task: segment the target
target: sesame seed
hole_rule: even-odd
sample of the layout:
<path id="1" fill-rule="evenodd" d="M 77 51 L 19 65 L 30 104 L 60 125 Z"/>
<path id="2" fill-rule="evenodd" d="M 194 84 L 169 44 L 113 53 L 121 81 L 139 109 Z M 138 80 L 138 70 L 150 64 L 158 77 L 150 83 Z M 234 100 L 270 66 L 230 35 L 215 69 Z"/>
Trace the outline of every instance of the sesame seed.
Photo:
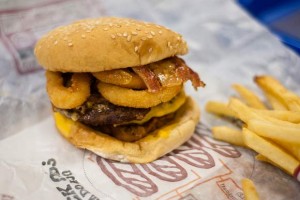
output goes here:
<path id="1" fill-rule="evenodd" d="M 130 32 L 133 34 L 131 35 L 137 35 L 139 34 L 135 31 Z"/>
<path id="2" fill-rule="evenodd" d="M 150 31 L 151 35 L 155 36 L 155 32 L 154 31 Z"/>
<path id="3" fill-rule="evenodd" d="M 141 31 L 141 30 L 138 26 L 136 29 L 137 31 Z"/>
<path id="4" fill-rule="evenodd" d="M 145 41 L 147 38 L 146 37 L 142 37 L 141 40 Z"/>
<path id="5" fill-rule="evenodd" d="M 153 36 L 151 35 L 146 36 L 149 38 L 153 38 Z"/>
<path id="6" fill-rule="evenodd" d="M 83 34 L 82 33 L 81 38 L 86 38 L 86 36 L 87 35 Z"/>
<path id="7" fill-rule="evenodd" d="M 113 39 L 117 38 L 116 37 L 116 36 L 112 34 L 111 37 Z"/>
<path id="8" fill-rule="evenodd" d="M 161 29 L 160 31 L 158 31 L 159 34 L 163 34 L 162 33 Z"/>
<path id="9" fill-rule="evenodd" d="M 57 39 L 54 43 L 54 45 L 57 45 L 58 43 Z"/>
<path id="10" fill-rule="evenodd" d="M 128 34 L 126 33 L 128 32 L 124 32 L 123 35 L 125 37 L 127 37 Z"/>
<path id="11" fill-rule="evenodd" d="M 150 52 L 148 53 L 152 52 L 153 49 L 151 48 L 150 47 L 148 51 Z"/>
<path id="12" fill-rule="evenodd" d="M 150 31 L 145 31 L 146 34 L 150 33 L 148 32 Z"/>
<path id="13" fill-rule="evenodd" d="M 110 28 L 106 27 L 102 30 L 106 31 Z"/>
<path id="14" fill-rule="evenodd" d="M 69 42 L 68 45 L 69 47 L 73 46 L 73 43 Z"/>
<path id="15" fill-rule="evenodd" d="M 128 35 L 127 39 L 128 43 L 131 39 L 131 35 Z"/>
<path id="16" fill-rule="evenodd" d="M 135 46 L 134 51 L 137 52 L 138 50 L 138 46 Z"/>
<path id="17" fill-rule="evenodd" d="M 177 40 L 179 41 L 181 39 L 178 35 Z"/>
<path id="18" fill-rule="evenodd" d="M 116 35 L 121 37 L 123 35 L 120 33 L 116 33 L 118 34 Z"/>
<path id="19" fill-rule="evenodd" d="M 171 43 L 169 42 L 167 44 L 169 48 L 171 45 Z"/>

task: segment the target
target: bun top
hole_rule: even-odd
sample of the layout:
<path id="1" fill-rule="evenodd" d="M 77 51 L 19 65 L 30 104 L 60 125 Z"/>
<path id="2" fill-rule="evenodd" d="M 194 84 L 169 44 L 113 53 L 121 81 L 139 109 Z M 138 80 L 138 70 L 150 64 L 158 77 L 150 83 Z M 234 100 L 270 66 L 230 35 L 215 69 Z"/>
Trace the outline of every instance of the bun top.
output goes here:
<path id="1" fill-rule="evenodd" d="M 44 68 L 51 71 L 74 72 L 95 72 L 107 70 L 131 67 L 148 64 L 154 62 L 176 55 L 182 55 L 188 52 L 187 46 L 181 35 L 170 30 L 162 26 L 154 24 L 126 18 L 106 17 L 101 18 L 81 20 L 66 26 L 59 27 L 50 32 L 40 39 L 37 43 L 34 51 L 38 61 Z"/>

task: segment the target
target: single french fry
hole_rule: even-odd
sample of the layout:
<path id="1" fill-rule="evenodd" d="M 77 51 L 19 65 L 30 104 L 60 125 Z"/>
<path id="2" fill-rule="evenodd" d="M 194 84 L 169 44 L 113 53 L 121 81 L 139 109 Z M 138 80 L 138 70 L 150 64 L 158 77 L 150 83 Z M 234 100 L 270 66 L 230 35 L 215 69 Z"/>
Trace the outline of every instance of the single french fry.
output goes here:
<path id="1" fill-rule="evenodd" d="M 280 147 L 272 142 L 265 139 L 259 136 L 253 132 L 246 128 L 243 128 L 243 138 L 245 143 L 248 147 L 261 154 L 265 157 L 267 158 L 278 166 L 292 176 L 298 167 L 300 163 L 292 156 L 285 151 Z"/>
<path id="2" fill-rule="evenodd" d="M 300 123 L 300 112 L 291 111 L 285 110 L 268 110 L 254 109 L 250 109 L 253 111 L 259 114 L 260 115 L 271 117 L 284 121 L 287 121 L 293 123 Z"/>
<path id="3" fill-rule="evenodd" d="M 285 106 L 285 104 L 281 102 L 276 98 L 272 95 L 270 93 L 264 92 L 264 94 L 268 100 L 270 104 L 274 110 L 288 110 L 287 106 Z"/>
<path id="4" fill-rule="evenodd" d="M 244 194 L 245 200 L 259 200 L 259 196 L 257 192 L 254 184 L 250 179 L 245 178 L 243 179 L 242 180 L 242 186 Z"/>
<path id="5" fill-rule="evenodd" d="M 239 94 L 246 103 L 247 104 L 251 107 L 259 109 L 266 109 L 265 105 L 262 102 L 259 98 L 254 92 L 243 86 L 239 84 L 233 84 L 232 86 Z"/>
<path id="6" fill-rule="evenodd" d="M 270 160 L 266 158 L 266 157 L 261 154 L 257 154 L 255 157 L 255 159 L 261 161 L 265 162 L 269 162 Z"/>
<path id="7" fill-rule="evenodd" d="M 242 131 L 240 130 L 235 129 L 224 126 L 214 126 L 216 127 L 212 127 L 212 131 L 213 135 L 214 138 L 223 141 L 228 142 L 228 143 L 244 147 L 245 145 L 243 141 Z"/>
<path id="8" fill-rule="evenodd" d="M 252 119 L 247 122 L 248 128 L 250 130 L 263 137 L 269 138 L 278 141 L 282 141 L 295 144 L 300 144 L 300 125 L 296 124 L 294 125 L 299 127 L 288 126 L 284 126 L 273 123 L 269 121 L 258 119 Z"/>
<path id="9" fill-rule="evenodd" d="M 229 102 L 228 107 L 236 113 L 239 119 L 240 119 L 246 123 L 248 124 L 249 120 L 254 119 L 259 119 L 271 122 L 276 124 L 279 125 L 287 127 L 293 127 L 297 128 L 300 126 L 299 124 L 295 124 L 290 122 L 277 119 L 272 117 L 261 115 L 258 113 L 254 112 L 254 111 L 239 100 L 235 98 L 231 98 Z"/>
<path id="10" fill-rule="evenodd" d="M 236 116 L 234 112 L 227 107 L 227 104 L 221 102 L 213 101 L 208 101 L 205 107 L 207 112 L 208 112 L 219 115 L 231 117 L 235 117 Z"/>
<path id="11" fill-rule="evenodd" d="M 275 97 L 286 106 L 287 106 L 289 110 L 296 111 L 300 111 L 300 97 L 296 94 L 284 87 L 279 81 L 274 78 L 270 76 L 256 76 L 254 80 L 264 92 L 269 93 L 273 96 Z"/>
<path id="12" fill-rule="evenodd" d="M 300 161 L 300 144 L 291 143 L 282 141 L 275 141 L 276 145 L 277 144 L 283 148 L 292 155 L 299 161 Z"/>
<path id="13" fill-rule="evenodd" d="M 239 100 L 235 98 L 231 98 L 228 105 L 229 109 L 233 110 L 237 115 L 239 119 L 240 119 L 246 123 L 251 119 L 260 117 L 259 116 L 259 115 L 252 111 L 251 110 L 251 109 Z"/>
<path id="14" fill-rule="evenodd" d="M 300 145 L 296 144 L 289 143 L 280 141 L 281 142 L 275 142 L 276 144 L 284 149 L 293 156 L 299 161 L 300 161 Z M 276 164 L 272 163 L 271 162 L 271 161 L 263 156 L 264 155 L 258 154 L 255 158 L 258 160 L 266 162 L 268 162 L 274 165 Z"/>
<path id="15" fill-rule="evenodd" d="M 279 168 L 282 168 L 280 166 L 273 162 L 272 161 L 261 154 L 258 154 L 255 156 L 256 160 L 257 160 L 268 163 Z"/>

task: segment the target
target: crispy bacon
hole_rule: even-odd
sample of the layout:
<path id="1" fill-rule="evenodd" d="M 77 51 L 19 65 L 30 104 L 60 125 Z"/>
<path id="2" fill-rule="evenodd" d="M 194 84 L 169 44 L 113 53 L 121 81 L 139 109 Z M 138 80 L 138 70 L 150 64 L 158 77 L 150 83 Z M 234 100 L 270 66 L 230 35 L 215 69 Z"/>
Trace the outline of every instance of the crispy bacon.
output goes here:
<path id="1" fill-rule="evenodd" d="M 142 80 L 143 80 L 147 87 L 149 92 L 153 92 L 154 93 L 160 91 L 162 87 L 155 73 L 150 70 L 147 66 L 139 66 L 141 67 L 136 67 L 132 68 L 135 73 L 139 75 Z"/>
<path id="2" fill-rule="evenodd" d="M 170 87 L 180 85 L 189 80 L 192 82 L 193 87 L 197 90 L 198 87 L 204 87 L 205 83 L 201 81 L 199 75 L 186 65 L 186 63 L 180 58 L 176 57 L 172 57 L 164 60 L 149 64 L 144 66 L 136 67 L 132 68 L 135 73 L 143 80 L 147 87 L 149 92 L 155 92 L 159 91 L 163 87 Z"/>
<path id="3" fill-rule="evenodd" d="M 200 79 L 199 75 L 186 65 L 186 63 L 181 59 L 177 57 L 174 57 L 173 61 L 176 66 L 176 72 L 175 72 L 178 77 L 182 79 L 183 82 L 190 80 L 191 81 L 194 88 L 195 89 L 197 90 L 198 87 L 204 87 L 205 85 L 206 84 L 202 81 Z"/>

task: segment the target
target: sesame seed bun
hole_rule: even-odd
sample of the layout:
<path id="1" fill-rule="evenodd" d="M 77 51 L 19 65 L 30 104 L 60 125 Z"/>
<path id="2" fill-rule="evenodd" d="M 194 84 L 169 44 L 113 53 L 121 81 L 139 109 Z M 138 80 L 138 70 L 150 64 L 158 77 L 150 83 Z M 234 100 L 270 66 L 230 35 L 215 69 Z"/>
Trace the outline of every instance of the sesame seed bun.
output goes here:
<path id="1" fill-rule="evenodd" d="M 110 136 L 94 130 L 78 122 L 75 122 L 65 117 L 58 113 L 54 113 L 56 125 L 60 133 L 70 142 L 74 145 L 80 148 L 87 149 L 102 157 L 122 162 L 139 163 L 148 163 L 162 156 L 176 148 L 188 140 L 192 135 L 199 120 L 200 111 L 196 102 L 192 98 L 188 97 L 185 104 L 178 110 L 175 118 L 172 122 L 156 131 L 147 135 L 147 136 L 135 142 L 124 142 Z"/>
<path id="2" fill-rule="evenodd" d="M 187 53 L 187 46 L 181 35 L 161 26 L 152 23 L 148 23 L 132 19 L 109 17 L 103 17 L 105 18 L 89 19 L 78 21 L 66 26 L 59 27 L 50 32 L 38 41 L 34 51 L 39 64 L 49 71 L 76 72 L 95 72 L 143 65 L 158 61 L 171 56 L 178 55 L 182 55 Z"/>

